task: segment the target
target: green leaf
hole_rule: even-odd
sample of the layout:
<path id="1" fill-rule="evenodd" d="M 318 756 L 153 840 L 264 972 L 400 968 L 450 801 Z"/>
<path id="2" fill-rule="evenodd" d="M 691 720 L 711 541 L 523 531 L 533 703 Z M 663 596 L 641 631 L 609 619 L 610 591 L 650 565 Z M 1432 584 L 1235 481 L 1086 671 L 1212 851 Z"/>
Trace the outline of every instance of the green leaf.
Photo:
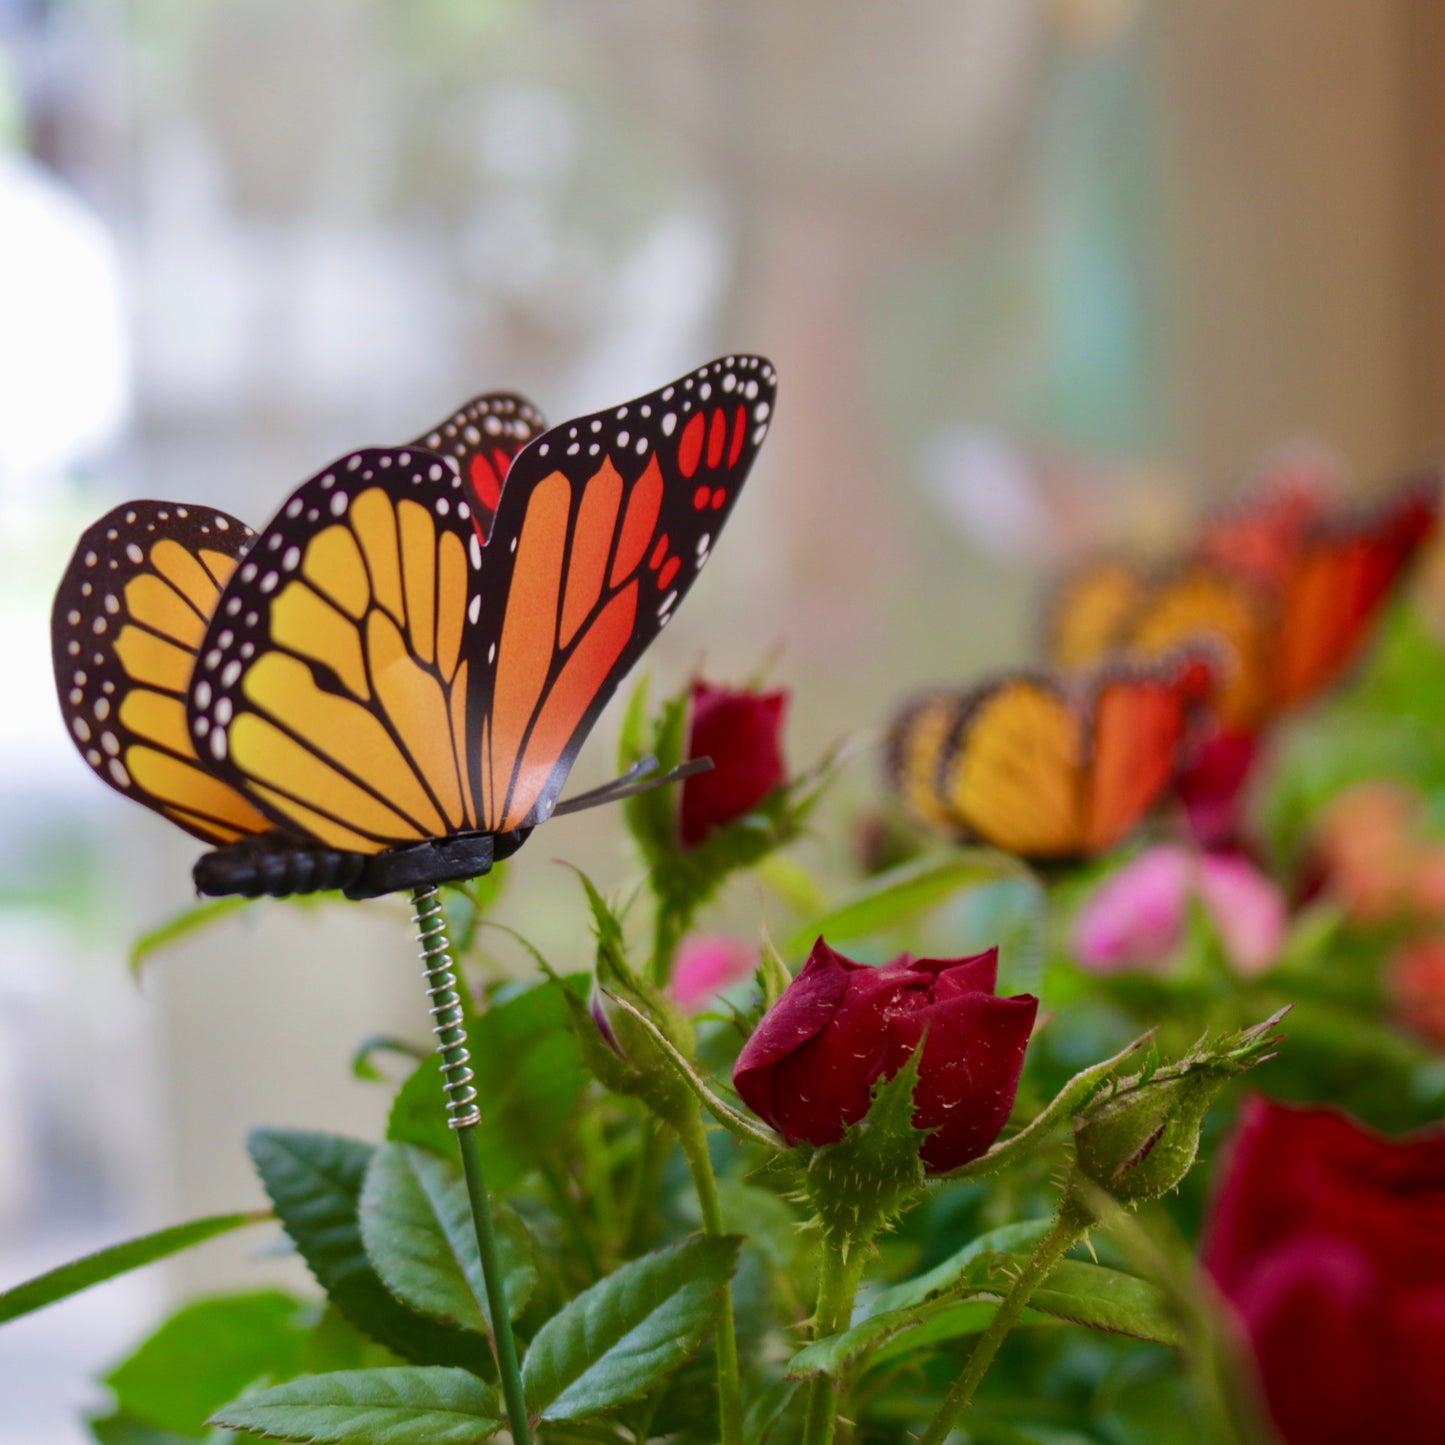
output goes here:
<path id="1" fill-rule="evenodd" d="M 389 1293 L 365 1254 L 357 1213 L 365 1174 L 375 1151 L 371 1146 L 331 1134 L 286 1130 L 255 1130 L 247 1141 L 254 1164 L 285 1228 L 316 1279 L 336 1306 L 357 1328 L 406 1359 L 421 1363 L 457 1364 L 469 1368 L 483 1364 L 486 1350 L 471 1334 L 442 1325 L 408 1308 Z"/>
<path id="2" fill-rule="evenodd" d="M 305 1349 L 305 1373 L 316 1374 L 347 1370 L 388 1367 L 404 1364 L 402 1359 L 360 1331 L 329 1300 L 313 1311 L 313 1320 L 306 1334 Z"/>
<path id="3" fill-rule="evenodd" d="M 202 1300 L 177 1311 L 129 1357 L 104 1377 L 104 1383 L 115 1393 L 119 1413 L 145 1425 L 191 1437 L 203 1436 L 209 1414 L 263 1375 L 283 1379 L 302 1371 L 304 1334 L 297 1324 L 301 1303 L 285 1293 L 270 1290 Z"/>
<path id="4" fill-rule="evenodd" d="M 148 1424 L 122 1411 L 117 1410 L 101 1415 L 87 1416 L 86 1424 L 97 1445 L 192 1445 L 198 1437 L 192 1434 L 180 1434 Z M 217 1428 L 200 1437 L 208 1445 L 225 1445 L 233 1438 Z"/>
<path id="5" fill-rule="evenodd" d="M 66 1264 L 0 1293 L 0 1324 L 35 1311 L 108 1280 L 174 1254 L 219 1235 L 273 1218 L 271 1211 L 263 1210 L 212 1216 L 171 1227 L 102 1250 Z"/>
<path id="6" fill-rule="evenodd" d="M 872 1299 L 868 1312 L 870 1316 L 896 1310 L 910 1309 L 942 1295 L 969 1279 L 969 1268 L 982 1256 L 1010 1252 L 1025 1252 L 1048 1233 L 1053 1221 L 1047 1218 L 1017 1222 L 999 1227 L 975 1238 L 939 1264 L 925 1273 L 882 1290 Z"/>
<path id="7" fill-rule="evenodd" d="M 987 1241 L 1008 1237 L 1025 1244 L 1049 1228 L 1048 1220 L 1004 1227 L 980 1238 L 938 1269 L 881 1294 L 869 1316 L 847 1330 L 810 1344 L 791 1359 L 788 1378 L 798 1379 L 821 1373 L 835 1376 L 877 1350 L 881 1360 L 985 1327 L 996 1306 L 977 1297 L 1001 1297 L 1028 1257 L 1026 1253 L 1002 1253 L 987 1247 Z M 1162 1290 L 1146 1280 L 1084 1261 L 1065 1259 L 1058 1264 L 1030 1298 L 1024 1321 L 1048 1317 L 1104 1331 L 1170 1345 L 1179 1343 L 1179 1332 Z M 942 1279 L 947 1281 L 941 1288 L 925 1287 Z"/>
<path id="8" fill-rule="evenodd" d="M 503 1424 L 495 1392 L 476 1377 L 461 1369 L 400 1367 L 309 1376 L 246 1397 L 216 1411 L 213 1423 L 269 1438 L 326 1445 L 467 1445 L 493 1437 Z"/>
<path id="9" fill-rule="evenodd" d="M 863 1355 L 900 1334 L 921 1324 L 924 1317 L 916 1310 L 905 1308 L 878 1312 L 845 1331 L 815 1341 L 796 1353 L 789 1362 L 787 1377 L 797 1381 L 821 1374 L 835 1377 Z"/>
<path id="10" fill-rule="evenodd" d="M 641 1033 L 654 1047 L 655 1053 L 641 1057 L 642 1068 L 637 1070 L 636 1086 L 630 1090 L 643 1099 L 663 1118 L 676 1123 L 679 1115 L 677 1090 L 656 1087 L 658 1080 L 647 1078 L 645 1070 L 649 1062 L 656 1069 L 659 1060 L 673 1079 L 682 1084 L 723 1127 L 743 1140 L 776 1150 L 782 1149 L 782 1141 L 770 1129 L 755 1123 L 751 1117 L 732 1107 L 713 1090 L 709 1083 L 653 1021 L 624 997 L 609 993 L 607 997 L 614 1006 L 634 1022 Z M 630 1060 L 639 1060 L 639 1035 L 623 1030 L 620 1017 L 614 1022 L 622 1047 Z"/>
<path id="11" fill-rule="evenodd" d="M 529 1410 L 547 1420 L 581 1419 L 612 1408 L 637 1397 L 690 1357 L 708 1335 L 718 1312 L 722 1289 L 732 1272 L 741 1240 L 731 1236 L 697 1237 L 630 1262 L 575 1298 L 537 1332 L 522 1366 Z"/>
<path id="12" fill-rule="evenodd" d="M 1062 1259 L 1028 1300 L 1031 1308 L 1064 1320 L 1105 1331 L 1170 1345 L 1179 1343 L 1179 1330 L 1161 1290 L 1148 1280 L 1081 1260 Z M 1022 1265 L 1023 1259 L 1016 1256 L 1013 1263 Z"/>
<path id="13" fill-rule="evenodd" d="M 468 1024 L 471 1064 L 483 1111 L 477 1138 L 490 1189 L 504 1193 L 524 1180 L 566 1127 L 586 1087 L 587 1077 L 576 1043 L 568 1029 L 566 1004 L 553 984 L 544 983 L 528 989 L 474 1017 Z M 391 1141 L 417 1144 L 449 1160 L 456 1158 L 456 1146 L 445 1118 L 440 1056 L 433 1056 L 410 1076 L 396 1096 L 386 1132 Z M 565 986 L 576 989 L 585 986 L 580 977 L 565 979 Z"/>
<path id="14" fill-rule="evenodd" d="M 850 897 L 794 935 L 785 952 L 792 954 L 806 953 L 820 934 L 835 942 L 882 933 L 936 907 L 963 890 L 987 883 L 1032 876 L 1015 857 L 990 849 L 969 848 L 913 859 L 872 877 Z"/>
<path id="15" fill-rule="evenodd" d="M 153 955 L 247 907 L 254 901 L 237 895 L 205 901 L 187 908 L 162 924 L 142 934 L 132 946 L 128 960 L 129 969 L 133 975 L 139 975 L 145 964 Z"/>
<path id="16" fill-rule="evenodd" d="M 466 1185 L 459 1171 L 425 1150 L 395 1142 L 378 1149 L 368 1169 L 360 1200 L 361 1235 L 370 1261 L 389 1290 L 404 1303 L 444 1323 L 479 1333 L 491 1332 L 485 1285 Z M 515 1212 L 496 1201 L 493 1205 L 509 1307 L 515 1319 L 531 1296 L 537 1276 L 531 1239 Z"/>
<path id="17" fill-rule="evenodd" d="M 413 1067 L 427 1059 L 429 1051 L 405 1039 L 390 1034 L 372 1034 L 365 1037 L 357 1046 L 352 1058 L 351 1066 L 354 1077 L 369 1082 L 386 1082 L 388 1077 L 374 1062 L 374 1055 L 383 1052 L 395 1053 L 410 1060 Z"/>

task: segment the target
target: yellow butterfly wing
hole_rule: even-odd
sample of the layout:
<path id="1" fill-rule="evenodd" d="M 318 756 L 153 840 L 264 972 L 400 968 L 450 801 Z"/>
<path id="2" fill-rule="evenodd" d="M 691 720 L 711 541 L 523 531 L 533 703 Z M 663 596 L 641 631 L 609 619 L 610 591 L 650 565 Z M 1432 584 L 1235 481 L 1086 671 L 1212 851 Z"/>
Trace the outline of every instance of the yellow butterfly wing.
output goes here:
<path id="1" fill-rule="evenodd" d="M 87 763 L 108 785 L 166 817 L 205 842 L 224 844 L 270 829 L 271 824 L 241 793 L 215 776 L 197 756 L 186 722 L 185 697 L 207 623 L 252 534 L 239 520 L 206 507 L 137 500 L 114 509 L 84 532 L 58 589 L 52 616 L 53 665 L 61 709 L 69 732 Z"/>
<path id="2" fill-rule="evenodd" d="M 482 550 L 466 488 L 458 472 L 436 454 L 417 447 L 357 451 L 302 484 L 258 537 L 224 592 L 206 635 L 187 703 L 192 736 L 206 763 L 279 822 L 341 850 L 364 854 L 478 828 L 476 781 L 466 745 L 470 661 L 465 641 L 483 603 L 478 582 Z"/>

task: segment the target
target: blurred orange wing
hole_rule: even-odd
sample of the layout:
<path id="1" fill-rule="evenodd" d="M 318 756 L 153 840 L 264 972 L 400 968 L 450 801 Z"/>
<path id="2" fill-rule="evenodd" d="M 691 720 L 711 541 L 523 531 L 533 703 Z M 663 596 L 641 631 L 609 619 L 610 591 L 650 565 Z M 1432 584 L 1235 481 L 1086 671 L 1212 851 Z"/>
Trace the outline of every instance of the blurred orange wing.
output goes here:
<path id="1" fill-rule="evenodd" d="M 1190 738 L 1195 717 L 1215 688 L 1216 668 L 1208 658 L 1184 656 L 1154 668 L 1123 668 L 1102 676 L 1092 698 L 1091 756 L 1086 795 L 1083 853 L 1093 855 L 1107 851 L 1128 836 L 1174 782 Z"/>
<path id="2" fill-rule="evenodd" d="M 1125 643 L 1130 626 L 1147 590 L 1146 579 L 1137 567 L 1123 560 L 1104 558 L 1082 565 L 1065 576 L 1055 588 L 1047 607 L 1045 621 L 1047 655 L 1055 665 L 1071 670 L 1095 666 Z"/>
<path id="3" fill-rule="evenodd" d="M 1074 689 L 1046 676 L 1019 675 L 997 679 L 965 694 L 938 693 L 921 698 L 903 712 L 889 730 L 889 780 L 908 811 L 922 821 L 1038 861 L 1062 861 L 1097 855 L 1120 843 L 1158 803 L 1174 779 L 1191 734 L 1194 715 L 1213 687 L 1214 668 L 1206 657 L 1182 657 L 1155 666 L 1111 667 Z"/>
<path id="4" fill-rule="evenodd" d="M 890 777 L 904 805 L 919 819 L 1029 858 L 1074 857 L 1081 843 L 1085 739 L 1081 713 L 1063 686 L 1047 676 L 1017 675 L 994 680 L 963 694 L 939 693 L 919 700 L 893 723 L 889 736 Z"/>
<path id="5" fill-rule="evenodd" d="M 1284 709 L 1305 702 L 1338 681 L 1363 650 L 1400 576 L 1433 530 L 1439 508 L 1438 478 L 1431 476 L 1406 485 L 1382 505 L 1365 513 L 1327 518 L 1308 528 L 1281 578 L 1280 644 L 1274 666 L 1276 706 Z"/>
<path id="6" fill-rule="evenodd" d="M 1142 602 L 1126 636 L 1128 654 L 1142 661 L 1158 660 L 1199 643 L 1220 648 L 1223 672 L 1216 704 L 1222 720 L 1233 729 L 1248 730 L 1262 723 L 1272 711 L 1278 609 L 1271 590 L 1257 580 L 1199 562 L 1156 580 Z"/>
<path id="7" fill-rule="evenodd" d="M 1345 466 L 1332 450 L 1309 442 L 1294 442 L 1274 450 L 1256 467 L 1242 494 L 1203 518 L 1192 555 L 1203 562 L 1272 583 L 1280 578 L 1308 526 L 1325 514 L 1345 485 Z"/>

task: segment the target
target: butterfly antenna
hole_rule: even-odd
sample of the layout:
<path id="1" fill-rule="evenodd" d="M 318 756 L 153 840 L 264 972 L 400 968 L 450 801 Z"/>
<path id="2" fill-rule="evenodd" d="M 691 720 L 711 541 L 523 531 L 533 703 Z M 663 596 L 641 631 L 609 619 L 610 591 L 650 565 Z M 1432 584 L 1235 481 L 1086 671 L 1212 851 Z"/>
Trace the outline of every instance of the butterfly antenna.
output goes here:
<path id="1" fill-rule="evenodd" d="M 446 921 L 436 883 L 414 887 L 411 895 L 419 944 L 446 1093 L 448 1121 L 457 1138 L 469 1198 L 491 1319 L 502 1322 L 510 1318 L 497 1234 L 483 1173 L 477 1131 L 481 1118 L 470 1062 L 465 1019 Z M 530 1425 L 512 1331 L 504 1326 L 491 1332 L 514 1442 L 518 1445 L 531 1445 Z"/>
<path id="2" fill-rule="evenodd" d="M 658 758 L 649 754 L 637 760 L 622 775 L 596 787 L 574 795 L 554 809 L 554 815 L 574 811 L 608 801 L 617 788 L 633 783 L 653 773 L 659 765 Z"/>
<path id="3" fill-rule="evenodd" d="M 714 765 L 710 757 L 701 757 L 681 764 L 658 776 L 647 776 L 657 765 L 656 758 L 646 758 L 629 769 L 627 773 L 602 786 L 574 796 L 555 807 L 553 817 L 611 803 L 712 770 Z"/>

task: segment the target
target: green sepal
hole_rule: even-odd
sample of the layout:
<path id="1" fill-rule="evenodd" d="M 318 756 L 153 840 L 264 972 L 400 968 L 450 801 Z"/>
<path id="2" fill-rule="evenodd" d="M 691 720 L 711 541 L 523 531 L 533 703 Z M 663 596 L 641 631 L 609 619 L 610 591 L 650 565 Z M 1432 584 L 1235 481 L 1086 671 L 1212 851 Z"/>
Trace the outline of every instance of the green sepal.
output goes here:
<path id="1" fill-rule="evenodd" d="M 618 761 L 620 770 L 624 772 L 648 755 L 656 758 L 658 773 L 665 773 L 683 762 L 686 747 L 689 688 L 663 702 L 655 719 L 649 716 L 650 677 L 644 673 L 629 698 L 622 725 Z M 624 821 L 649 867 L 657 868 L 658 860 L 677 850 L 677 796 L 672 785 L 641 791 L 622 803 Z"/>
<path id="2" fill-rule="evenodd" d="M 837 1250 L 846 1261 L 851 1248 L 866 1243 L 917 1199 L 924 1188 L 924 1169 L 919 1152 L 929 1133 L 913 1125 L 914 1098 L 922 1049 L 921 1043 L 894 1077 L 876 1084 L 866 1117 L 850 1127 L 841 1141 L 817 1148 L 808 1161 L 803 1183 L 823 1230 L 827 1246 Z"/>
<path id="3" fill-rule="evenodd" d="M 793 975 L 769 937 L 765 936 L 762 942 L 760 961 L 754 977 L 762 999 L 762 1010 L 764 1014 L 776 1004 L 793 980 Z"/>
<path id="4" fill-rule="evenodd" d="M 629 1010 L 612 1008 L 607 1017 L 618 1047 L 613 1050 L 589 1011 L 584 1006 L 585 1025 L 573 1010 L 574 1028 L 583 1044 L 584 1057 L 600 1082 L 611 1091 L 637 1098 L 654 1114 L 674 1127 L 682 1127 L 694 1112 L 691 1091 L 642 1020 L 648 1020 L 677 1053 L 690 1062 L 695 1054 L 696 1042 L 691 1023 L 665 992 L 639 976 L 630 966 L 620 920 L 587 876 L 577 871 L 588 899 L 597 941 L 596 981 L 603 993 L 628 1003 L 643 1019 L 633 1016 Z"/>

